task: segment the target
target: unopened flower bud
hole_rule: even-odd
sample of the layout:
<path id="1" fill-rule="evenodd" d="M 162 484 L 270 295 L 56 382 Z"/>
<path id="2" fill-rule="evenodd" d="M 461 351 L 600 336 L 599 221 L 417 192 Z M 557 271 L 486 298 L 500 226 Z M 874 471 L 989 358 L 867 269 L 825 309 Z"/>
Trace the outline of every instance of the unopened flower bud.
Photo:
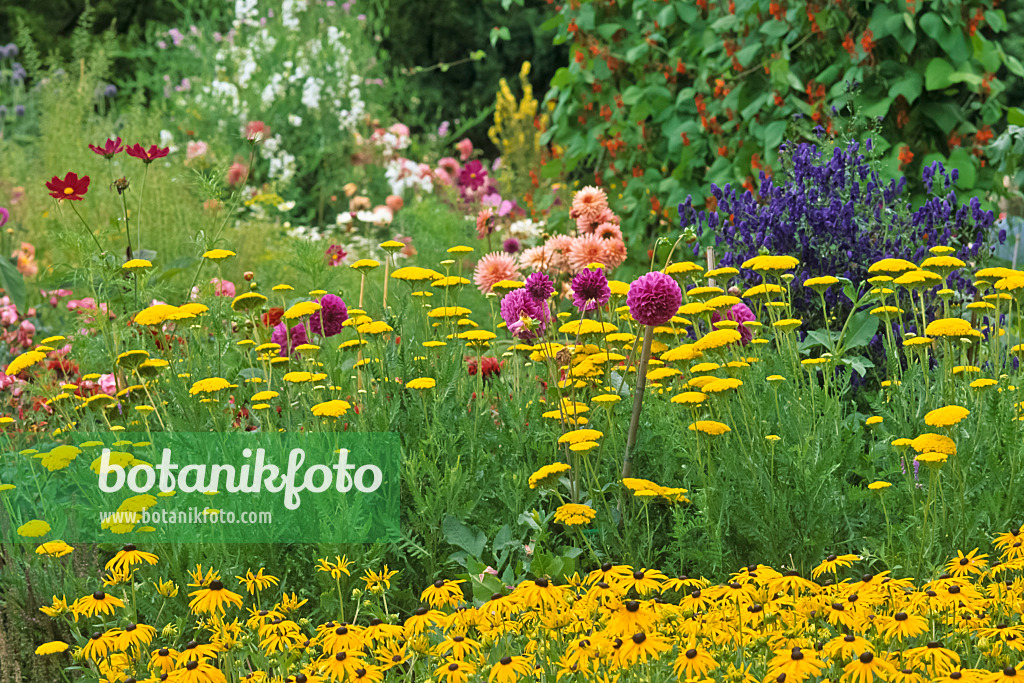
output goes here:
<path id="1" fill-rule="evenodd" d="M 251 271 L 246 271 L 243 275 L 245 281 L 251 282 L 252 281 L 254 277 L 254 273 Z"/>

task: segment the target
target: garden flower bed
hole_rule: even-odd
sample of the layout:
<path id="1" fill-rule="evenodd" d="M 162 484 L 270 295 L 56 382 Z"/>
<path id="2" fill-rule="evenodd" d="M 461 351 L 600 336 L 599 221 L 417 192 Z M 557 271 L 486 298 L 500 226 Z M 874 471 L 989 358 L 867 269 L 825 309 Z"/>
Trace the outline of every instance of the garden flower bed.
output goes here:
<path id="1" fill-rule="evenodd" d="M 613 681 L 842 682 L 1009 681 L 1024 677 L 1024 560 L 1020 484 L 1024 470 L 1024 270 L 1002 259 L 1021 180 L 1024 110 L 1010 106 L 1023 71 L 1009 27 L 1019 11 L 985 0 L 964 8 L 805 3 L 589 1 L 534 7 L 520 0 L 480 3 L 491 47 L 409 68 L 392 57 L 422 8 L 390 3 L 238 0 L 232 8 L 196 11 L 182 27 L 149 25 L 143 35 L 92 34 L 95 11 L 85 8 L 66 54 L 43 59 L 26 23 L 0 52 L 0 570 L 0 682 L 233 683 Z M 430 91 L 459 69 L 496 75 L 491 110 L 462 90 Z M 554 47 L 518 53 L 511 26 L 489 26 L 498 6 Z"/>

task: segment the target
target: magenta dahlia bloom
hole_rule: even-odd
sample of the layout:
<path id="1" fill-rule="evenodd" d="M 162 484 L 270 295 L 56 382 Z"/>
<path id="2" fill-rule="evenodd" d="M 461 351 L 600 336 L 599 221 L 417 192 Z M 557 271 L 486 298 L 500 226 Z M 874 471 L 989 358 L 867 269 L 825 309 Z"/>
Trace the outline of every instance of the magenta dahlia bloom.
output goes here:
<path id="1" fill-rule="evenodd" d="M 670 275 L 656 271 L 641 276 L 631 283 L 627 298 L 627 304 L 634 320 L 643 325 L 664 325 L 677 313 L 682 301 L 682 291 L 677 282 Z"/>
<path id="2" fill-rule="evenodd" d="M 281 356 L 290 356 L 296 347 L 302 344 L 308 343 L 308 339 L 305 328 L 301 323 L 294 326 L 289 330 L 282 321 L 275 326 L 271 336 L 271 342 L 279 344 L 281 348 L 280 353 Z"/>
<path id="3" fill-rule="evenodd" d="M 341 297 L 333 294 L 326 294 L 319 301 L 321 308 L 310 318 L 310 328 L 312 332 L 327 337 L 333 336 L 340 333 L 343 329 L 343 323 L 349 318 L 346 304 Z"/>
<path id="4" fill-rule="evenodd" d="M 611 293 L 605 273 L 602 268 L 595 269 L 584 269 L 574 276 L 571 284 L 574 305 L 582 311 L 594 310 L 608 302 Z"/>
<path id="5" fill-rule="evenodd" d="M 753 331 L 742 323 L 756 321 L 756 316 L 750 308 L 741 302 L 732 306 L 727 312 L 724 319 L 727 319 L 739 323 L 738 330 L 741 335 L 741 344 L 746 345 L 753 337 Z M 713 324 L 723 320 L 722 316 L 717 310 L 712 313 L 711 321 Z"/>
<path id="6" fill-rule="evenodd" d="M 550 278 L 543 272 L 534 272 L 525 279 L 525 289 L 532 297 L 541 301 L 547 301 L 555 291 L 554 285 Z"/>
<path id="7" fill-rule="evenodd" d="M 535 298 L 525 289 L 516 289 L 505 295 L 501 302 L 501 314 L 510 333 L 515 337 L 525 340 L 531 339 L 544 333 L 549 317 L 546 302 Z"/>

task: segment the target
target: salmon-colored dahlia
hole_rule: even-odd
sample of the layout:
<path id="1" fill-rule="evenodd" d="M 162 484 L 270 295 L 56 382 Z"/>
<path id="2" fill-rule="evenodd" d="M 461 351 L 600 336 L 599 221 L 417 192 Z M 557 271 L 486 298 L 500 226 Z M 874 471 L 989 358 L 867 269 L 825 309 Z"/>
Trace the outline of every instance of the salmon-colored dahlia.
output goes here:
<path id="1" fill-rule="evenodd" d="M 594 231 L 594 234 L 601 239 L 614 239 L 623 240 L 623 235 L 618 225 L 608 222 L 600 224 Z"/>
<path id="2" fill-rule="evenodd" d="M 568 253 L 569 266 L 573 272 L 578 272 L 587 268 L 588 264 L 596 262 L 604 265 L 606 254 L 605 241 L 593 234 L 585 234 L 573 240 Z"/>
<path id="3" fill-rule="evenodd" d="M 608 239 L 603 241 L 605 249 L 605 259 L 604 264 L 610 269 L 616 268 L 626 260 L 627 256 L 627 249 L 622 239 Z"/>
<path id="4" fill-rule="evenodd" d="M 587 186 L 576 193 L 572 202 L 571 216 L 577 220 L 594 221 L 608 206 L 607 196 L 603 189 L 592 186 Z"/>
<path id="5" fill-rule="evenodd" d="M 539 246 L 525 250 L 520 256 L 520 264 L 524 269 L 539 271 L 545 270 L 549 267 L 550 256 L 545 246 Z"/>
<path id="6" fill-rule="evenodd" d="M 503 252 L 493 252 L 484 256 L 478 263 L 474 271 L 474 281 L 482 293 L 487 294 L 495 283 L 504 280 L 522 280 L 513 256 Z"/>
<path id="7" fill-rule="evenodd" d="M 574 240 L 573 236 L 565 235 L 556 235 L 548 240 L 545 245 L 549 260 L 549 268 L 559 271 L 567 271 L 569 268 L 569 262 L 568 255 Z"/>

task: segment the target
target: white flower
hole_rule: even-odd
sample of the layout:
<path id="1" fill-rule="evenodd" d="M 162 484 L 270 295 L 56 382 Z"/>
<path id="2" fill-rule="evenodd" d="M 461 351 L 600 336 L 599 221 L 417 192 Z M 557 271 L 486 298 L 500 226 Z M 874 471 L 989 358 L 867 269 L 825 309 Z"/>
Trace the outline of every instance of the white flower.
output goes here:
<path id="1" fill-rule="evenodd" d="M 277 207 L 280 211 L 285 212 L 289 211 L 295 207 L 296 203 L 295 201 L 286 201 L 278 204 Z"/>
<path id="2" fill-rule="evenodd" d="M 296 127 L 301 126 L 303 121 L 302 117 L 294 114 L 288 114 L 288 120 L 290 124 Z"/>
<path id="3" fill-rule="evenodd" d="M 318 109 L 320 105 L 320 99 L 322 84 L 321 80 L 310 76 L 304 83 L 301 101 L 308 109 Z"/>

